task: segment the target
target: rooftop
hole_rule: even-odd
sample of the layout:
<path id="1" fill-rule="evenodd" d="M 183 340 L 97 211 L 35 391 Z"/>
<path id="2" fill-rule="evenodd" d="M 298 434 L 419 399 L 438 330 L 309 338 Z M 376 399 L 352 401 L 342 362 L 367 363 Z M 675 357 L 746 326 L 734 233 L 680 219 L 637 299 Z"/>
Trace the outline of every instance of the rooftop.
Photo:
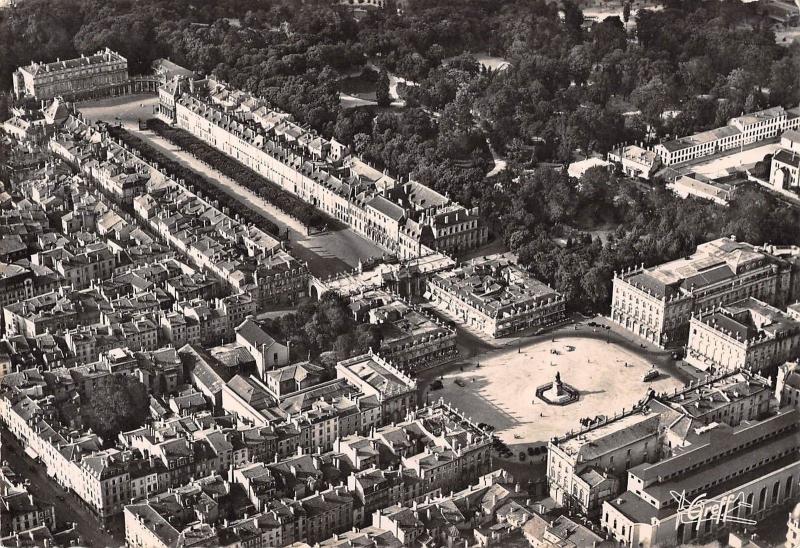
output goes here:
<path id="1" fill-rule="evenodd" d="M 340 379 L 345 371 L 355 376 L 365 384 L 371 386 L 375 392 L 384 396 L 393 396 L 416 390 L 416 382 L 405 375 L 378 356 L 367 354 L 337 363 Z M 349 378 L 348 374 L 345 378 Z"/>
<path id="2" fill-rule="evenodd" d="M 533 277 L 516 264 L 516 258 L 511 254 L 487 256 L 465 263 L 454 269 L 440 273 L 433 277 L 432 282 L 493 317 L 500 318 L 507 314 L 512 314 L 520 308 L 539 305 L 562 298 L 556 291 Z"/>
<path id="3" fill-rule="evenodd" d="M 87 66 L 98 65 L 110 62 L 125 61 L 127 60 L 119 54 L 107 48 L 92 55 L 65 60 L 58 60 L 54 62 L 44 63 L 35 62 L 19 69 L 35 75 L 44 72 L 57 72 Z"/>
<path id="4" fill-rule="evenodd" d="M 694 254 L 653 267 L 622 274 L 623 279 L 649 292 L 656 297 L 670 297 L 682 294 L 689 294 L 694 291 L 735 278 L 739 275 L 769 264 L 782 264 L 783 261 L 763 248 L 744 242 L 738 242 L 729 238 L 721 238 L 699 245 Z"/>

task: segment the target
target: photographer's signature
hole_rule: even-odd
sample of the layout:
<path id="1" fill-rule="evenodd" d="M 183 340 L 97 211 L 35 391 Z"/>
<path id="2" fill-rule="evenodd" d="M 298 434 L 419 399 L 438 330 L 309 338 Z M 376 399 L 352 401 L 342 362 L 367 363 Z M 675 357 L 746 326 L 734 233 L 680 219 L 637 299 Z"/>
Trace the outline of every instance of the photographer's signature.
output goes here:
<path id="1" fill-rule="evenodd" d="M 678 504 L 678 512 L 680 523 L 689 524 L 698 524 L 706 522 L 725 523 L 733 523 L 747 525 L 757 525 L 756 521 L 740 517 L 740 510 L 750 510 L 753 505 L 744 501 L 744 493 L 730 494 L 717 498 L 708 499 L 705 493 L 698 496 L 691 500 L 687 499 L 685 492 L 670 491 L 671 496 Z"/>

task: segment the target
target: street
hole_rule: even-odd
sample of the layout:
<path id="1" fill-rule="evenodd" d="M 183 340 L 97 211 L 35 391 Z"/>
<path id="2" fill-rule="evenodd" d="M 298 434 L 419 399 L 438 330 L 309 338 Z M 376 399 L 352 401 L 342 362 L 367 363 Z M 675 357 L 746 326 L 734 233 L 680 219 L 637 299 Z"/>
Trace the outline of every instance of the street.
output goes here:
<path id="1" fill-rule="evenodd" d="M 67 493 L 53 480 L 49 478 L 43 465 L 35 462 L 24 453 L 24 449 L 16 439 L 5 426 L 0 426 L 0 433 L 2 444 L 2 456 L 12 470 L 22 478 L 30 480 L 29 490 L 34 496 L 55 505 L 55 514 L 58 528 L 70 522 L 74 522 L 81 537 L 86 545 L 94 547 L 122 546 L 124 534 L 118 533 L 118 539 L 103 532 L 99 522 L 90 511 L 83 506 L 76 495 Z"/>

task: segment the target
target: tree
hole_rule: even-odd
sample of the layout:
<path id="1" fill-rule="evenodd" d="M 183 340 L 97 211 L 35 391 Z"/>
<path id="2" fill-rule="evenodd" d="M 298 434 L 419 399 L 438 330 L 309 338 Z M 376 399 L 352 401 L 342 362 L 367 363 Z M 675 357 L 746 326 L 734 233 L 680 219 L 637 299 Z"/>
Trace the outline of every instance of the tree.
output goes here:
<path id="1" fill-rule="evenodd" d="M 584 16 L 582 11 L 573 0 L 564 0 L 563 4 L 564 20 L 564 24 L 569 31 L 577 34 L 581 32 L 583 21 L 584 23 Z"/>
<path id="2" fill-rule="evenodd" d="M 771 165 L 773 154 L 768 154 L 761 160 L 756 163 L 752 171 L 752 175 L 763 180 L 770 180 Z"/>
<path id="3" fill-rule="evenodd" d="M 381 69 L 376 86 L 376 101 L 379 107 L 387 107 L 391 105 L 390 84 L 389 77 L 387 72 L 385 69 Z"/>
<path id="4" fill-rule="evenodd" d="M 93 390 L 91 394 L 82 394 L 81 415 L 84 423 L 107 442 L 112 443 L 120 432 L 137 428 L 143 424 L 148 416 L 149 402 L 147 389 L 141 382 L 134 378 L 123 374 L 111 374 Z"/>
<path id="5" fill-rule="evenodd" d="M 800 100 L 800 63 L 800 53 L 795 52 L 793 57 L 788 56 L 774 62 L 771 67 L 771 75 L 769 84 L 770 94 L 770 102 L 774 104 L 779 104 L 787 107 L 796 106 Z"/>
<path id="6" fill-rule="evenodd" d="M 638 87 L 632 92 L 631 98 L 636 105 L 641 109 L 644 119 L 655 126 L 661 123 L 661 116 L 668 106 L 669 96 L 669 89 L 660 76 L 657 76 L 645 84 Z"/>

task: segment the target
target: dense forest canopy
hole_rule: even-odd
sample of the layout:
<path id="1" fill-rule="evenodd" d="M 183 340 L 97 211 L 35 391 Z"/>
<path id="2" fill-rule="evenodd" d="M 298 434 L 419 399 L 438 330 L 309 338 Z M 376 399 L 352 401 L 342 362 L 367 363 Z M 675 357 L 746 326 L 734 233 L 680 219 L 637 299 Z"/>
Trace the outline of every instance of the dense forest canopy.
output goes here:
<path id="1" fill-rule="evenodd" d="M 636 10 L 625 20 L 613 16 L 589 26 L 575 1 L 513 0 L 408 0 L 401 14 L 391 8 L 371 11 L 357 22 L 350 8 L 326 1 L 262 0 L 28 0 L 0 15 L 0 83 L 8 90 L 13 69 L 30 61 L 72 57 L 108 46 L 127 56 L 132 72 L 145 72 L 155 58 L 165 57 L 263 96 L 307 125 L 351 145 L 354 151 L 395 176 L 412 177 L 468 205 L 479 205 L 492 230 L 538 275 L 566 293 L 573 308 L 606 307 L 613 270 L 642 262 L 651 263 L 683 255 L 705 239 L 732 234 L 753 242 L 798 242 L 797 211 L 755 189 L 744 191 L 729 209 L 696 200 L 681 201 L 658 185 L 650 190 L 602 170 L 591 170 L 579 181 L 540 165 L 544 161 L 565 163 L 593 152 L 603 153 L 619 142 L 648 142 L 718 126 L 739 113 L 773 105 L 796 106 L 800 100 L 800 45 L 779 45 L 757 3 L 667 0 L 662 9 Z M 340 106 L 338 85 L 342 77 L 359 73 L 375 66 L 379 106 L 347 109 Z M 388 73 L 410 81 L 397 87 L 405 107 L 387 108 Z M 503 57 L 509 64 L 503 71 L 484 68 L 475 57 L 480 53 Z M 485 177 L 493 165 L 489 146 L 508 162 L 508 168 L 493 178 Z M 329 345 L 310 339 L 305 346 L 324 348 Z"/>

